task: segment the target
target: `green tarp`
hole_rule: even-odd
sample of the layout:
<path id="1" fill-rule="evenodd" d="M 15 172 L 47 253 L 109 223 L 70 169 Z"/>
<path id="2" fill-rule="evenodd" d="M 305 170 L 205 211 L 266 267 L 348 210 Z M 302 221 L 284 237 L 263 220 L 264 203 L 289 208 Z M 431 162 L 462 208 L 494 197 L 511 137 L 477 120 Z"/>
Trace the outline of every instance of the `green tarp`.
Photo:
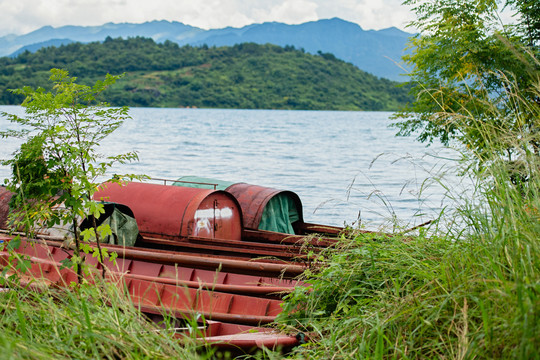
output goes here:
<path id="1" fill-rule="evenodd" d="M 116 206 L 112 213 L 101 223 L 109 225 L 112 231 L 112 235 L 108 235 L 106 238 L 101 240 L 102 243 L 127 246 L 134 246 L 139 233 L 136 221 L 133 217 L 121 211 Z"/>
<path id="2" fill-rule="evenodd" d="M 97 226 L 104 224 L 110 226 L 112 234 L 100 239 L 100 243 L 128 246 L 134 246 L 139 235 L 138 226 L 135 219 L 132 215 L 131 210 L 125 206 L 112 203 L 105 203 L 105 212 L 97 220 Z M 84 229 L 91 226 L 91 216 L 83 221 L 80 228 Z"/>
<path id="3" fill-rule="evenodd" d="M 192 176 L 183 176 L 173 183 L 173 185 L 204 189 L 225 190 L 230 186 L 234 184 L 234 182 L 230 182 L 209 178 L 200 177 Z"/>
<path id="4" fill-rule="evenodd" d="M 294 234 L 294 230 L 292 224 L 300 219 L 300 217 L 294 201 L 287 193 L 279 193 L 271 198 L 265 206 L 258 228 L 260 230 L 272 231 L 290 234 Z M 236 183 L 216 179 L 191 176 L 185 176 L 178 179 L 173 185 L 180 186 L 220 190 L 226 191 L 228 187 Z"/>
<path id="5" fill-rule="evenodd" d="M 295 234 L 292 224 L 300 219 L 294 202 L 288 194 L 280 193 L 271 198 L 265 206 L 258 229 L 291 234 Z"/>

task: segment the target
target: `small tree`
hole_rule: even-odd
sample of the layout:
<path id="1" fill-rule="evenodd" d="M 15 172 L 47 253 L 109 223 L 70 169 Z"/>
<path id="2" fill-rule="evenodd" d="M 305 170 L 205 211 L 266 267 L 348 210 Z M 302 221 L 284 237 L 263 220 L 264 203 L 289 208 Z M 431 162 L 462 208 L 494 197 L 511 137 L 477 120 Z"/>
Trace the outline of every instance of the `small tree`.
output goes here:
<path id="1" fill-rule="evenodd" d="M 413 68 L 411 75 L 412 93 L 416 98 L 409 108 L 396 115 L 403 121 L 397 124 L 401 135 L 408 135 L 415 132 L 419 134 L 419 140 L 431 142 L 436 138 L 447 144 L 454 139 L 474 151 L 480 163 L 494 153 L 507 158 L 509 164 L 515 163 L 526 149 L 540 157 L 540 140 L 538 87 L 540 79 L 540 68 L 538 60 L 540 53 L 540 1 L 524 0 L 405 0 L 404 4 L 412 6 L 418 19 L 410 24 L 421 31 L 411 42 L 411 54 L 404 58 Z M 515 23 L 503 25 L 499 14 L 503 7 L 515 12 Z M 517 134 L 526 141 L 517 146 L 515 142 L 508 138 L 509 133 Z M 495 141 L 485 142 L 486 135 Z"/>
<path id="2" fill-rule="evenodd" d="M 82 277 L 82 251 L 89 253 L 93 251 L 100 263 L 109 255 L 99 244 L 99 239 L 111 233 L 109 225 L 96 226 L 96 219 L 104 212 L 103 205 L 91 199 L 99 185 L 98 179 L 106 175 L 106 171 L 115 163 L 123 163 L 139 159 L 134 152 L 104 158 L 97 151 L 100 142 L 118 128 L 129 116 L 127 107 L 111 108 L 105 102 L 98 102 L 97 97 L 120 77 L 107 75 L 105 80 L 96 82 L 94 86 L 75 84 L 76 78 L 70 77 L 66 70 L 52 69 L 50 79 L 54 83 L 53 92 L 46 92 L 43 88 L 34 89 L 26 87 L 12 91 L 24 96 L 25 117 L 3 113 L 11 122 L 19 125 L 20 130 L 0 131 L 2 137 L 12 136 L 26 140 L 11 160 L 2 163 L 13 168 L 13 177 L 7 181 L 8 188 L 15 193 L 11 204 L 16 210 L 15 217 L 17 225 L 23 225 L 27 235 L 31 236 L 36 228 L 43 226 L 52 227 L 56 225 L 71 226 L 74 242 L 74 256 L 65 263 L 76 270 L 80 281 Z M 80 219 L 89 216 L 93 221 L 93 227 L 82 231 L 79 227 Z M 94 250 L 89 246 L 88 241 L 96 241 L 98 247 Z M 116 182 L 121 179 L 115 176 Z"/>

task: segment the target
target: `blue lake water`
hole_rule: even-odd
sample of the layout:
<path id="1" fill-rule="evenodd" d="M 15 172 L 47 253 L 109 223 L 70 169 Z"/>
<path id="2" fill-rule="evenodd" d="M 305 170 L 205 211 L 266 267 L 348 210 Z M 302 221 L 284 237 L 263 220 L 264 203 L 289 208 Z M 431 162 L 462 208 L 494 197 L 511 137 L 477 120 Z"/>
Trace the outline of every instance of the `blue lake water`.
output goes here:
<path id="1" fill-rule="evenodd" d="M 448 172 L 443 181 L 446 186 L 453 186 L 457 153 L 436 144 L 427 148 L 410 137 L 395 137 L 396 130 L 389 128 L 391 112 L 338 112 L 316 111 L 173 109 L 133 108 L 130 112 L 132 118 L 104 142 L 101 150 L 106 156 L 131 151 L 138 151 L 140 162 L 115 167 L 111 172 L 144 174 L 157 178 L 176 179 L 187 174 L 279 188 L 296 192 L 302 200 L 305 221 L 337 225 L 361 223 L 371 230 L 387 224 L 397 217 L 403 226 L 412 226 L 432 219 L 447 203 L 445 188 L 436 182 L 442 172 Z M 0 158 L 6 158 L 17 148 L 18 142 L 13 139 L 0 139 Z M 0 106 L 0 111 L 21 114 L 21 107 Z M 9 176 L 11 170 L 0 166 L 0 181 Z M 13 126 L 4 118 L 0 118 L 0 128 L 5 129 Z"/>

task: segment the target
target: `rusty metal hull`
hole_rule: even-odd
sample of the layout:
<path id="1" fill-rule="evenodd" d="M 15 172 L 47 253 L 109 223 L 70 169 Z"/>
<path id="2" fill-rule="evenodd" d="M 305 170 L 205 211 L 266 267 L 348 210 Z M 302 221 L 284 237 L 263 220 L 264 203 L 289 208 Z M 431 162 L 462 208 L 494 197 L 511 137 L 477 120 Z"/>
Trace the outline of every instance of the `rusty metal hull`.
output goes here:
<path id="1" fill-rule="evenodd" d="M 115 263 L 106 261 L 104 265 L 109 269 L 108 274 L 121 274 L 123 277 L 158 282 L 171 285 L 179 285 L 196 288 L 204 288 L 222 291 L 240 293 L 250 293 L 264 295 L 289 292 L 295 286 L 304 284 L 297 280 L 279 277 L 265 276 L 237 273 L 243 270 L 230 265 L 228 271 L 217 271 L 219 266 L 216 261 L 216 268 L 212 269 L 201 268 L 196 265 L 176 262 L 169 264 L 152 262 L 147 259 L 152 259 L 151 254 L 145 259 L 141 256 L 134 256 L 130 251 L 117 252 L 120 256 Z M 67 258 L 73 252 L 62 247 L 57 243 L 39 241 L 25 240 L 25 245 L 20 248 L 19 252 L 30 256 L 40 263 L 53 262 L 59 262 Z M 101 266 L 94 257 L 86 257 L 86 263 L 100 269 Z M 9 237 L 0 236 L 0 240 L 9 241 Z M 109 246 L 105 246 L 109 251 L 116 251 Z M 283 272 L 287 268 L 279 267 Z M 237 265 L 234 261 L 231 265 Z"/>
<path id="2" fill-rule="evenodd" d="M 204 319 L 210 320 L 211 326 L 204 324 L 205 330 L 201 340 L 212 346 L 229 349 L 239 348 L 245 350 L 263 347 L 274 348 L 289 348 L 299 343 L 295 337 L 264 330 L 258 326 L 275 321 L 276 316 L 281 310 L 281 296 L 302 283 L 294 280 L 284 280 L 277 278 L 243 275 L 233 273 L 215 272 L 179 266 L 168 266 L 123 257 L 118 259 L 117 264 L 107 263 L 107 281 L 122 282 L 135 306 L 147 314 L 161 315 L 165 312 L 180 319 L 202 315 Z M 24 274 L 56 286 L 65 286 L 77 280 L 76 274 L 70 269 L 60 269 L 60 261 L 71 255 L 71 251 L 39 241 L 23 240 L 21 247 L 17 251 L 28 256 L 32 264 L 28 274 Z M 90 282 L 101 273 L 95 258 L 87 255 L 86 260 L 90 265 L 95 265 L 95 271 L 87 278 Z M 0 252 L 0 267 L 8 264 L 8 252 Z M 2 240 L 9 242 L 10 236 L 1 236 Z"/>
<path id="3" fill-rule="evenodd" d="M 278 276 L 286 279 L 295 277 L 301 274 L 306 268 L 306 264 L 297 264 L 285 261 L 279 260 L 257 259 L 246 261 L 246 259 L 232 259 L 227 257 L 204 254 L 191 254 L 181 253 L 174 251 L 129 247 L 125 247 L 117 245 L 102 244 L 101 247 L 110 251 L 117 252 L 120 257 L 136 260 L 140 260 L 163 265 L 180 265 L 193 268 L 215 271 L 219 269 L 226 272 L 231 272 L 239 274 L 275 277 Z M 55 240 L 40 240 L 24 239 L 31 242 L 37 242 L 45 244 L 51 247 L 63 248 L 63 241 Z M 0 234 L 0 240 L 8 241 L 12 238 L 8 235 L 4 235 Z M 91 247 L 95 247 L 95 244 L 90 244 Z"/>
<path id="4" fill-rule="evenodd" d="M 9 208 L 9 204 L 11 199 L 14 194 L 6 189 L 5 187 L 1 186 L 0 187 L 0 229 L 6 229 L 7 225 L 8 217 L 10 209 Z"/>
<path id="5" fill-rule="evenodd" d="M 224 256 L 237 259 L 243 259 L 247 260 L 260 258 L 269 259 L 279 259 L 287 261 L 300 262 L 307 260 L 302 247 L 297 244 L 285 244 L 266 242 L 249 241 L 245 240 L 240 241 L 236 240 L 216 239 L 193 237 L 170 239 L 143 237 L 139 242 L 147 247 L 154 245 L 160 245 L 164 248 L 182 252 L 212 254 Z"/>
<path id="6" fill-rule="evenodd" d="M 232 195 L 220 191 L 140 183 L 129 183 L 123 186 L 107 183 L 96 193 L 95 198 L 115 202 L 122 205 L 132 211 L 141 232 L 136 248 L 161 249 L 173 251 L 178 255 L 198 255 L 202 257 L 219 256 L 234 260 L 250 259 L 259 262 L 302 262 L 307 261 L 304 251 L 305 245 L 309 245 L 312 252 L 335 244 L 336 240 L 285 234 L 261 230 L 242 229 L 242 214 L 239 205 Z M 251 190 L 260 201 L 250 202 L 260 215 L 265 205 L 265 201 L 282 191 L 244 184 L 234 184 L 239 189 L 252 189 L 241 193 L 248 194 Z M 301 222 L 299 226 L 301 233 L 310 233 L 312 229 L 324 230 L 334 236 L 339 232 L 339 228 L 325 227 Z M 9 198 L 13 195 L 3 188 L 0 200 L 0 209 L 5 208 L 3 217 L 7 218 Z M 210 231 L 200 236 L 194 236 L 193 223 L 209 223 Z M 198 213 L 212 213 L 219 209 L 217 218 L 213 215 L 211 221 L 202 221 Z M 226 219 L 221 216 L 225 211 L 233 215 Z M 183 233 L 192 233 L 188 237 Z"/>
<path id="7" fill-rule="evenodd" d="M 128 206 L 133 212 L 142 235 L 153 236 L 185 237 L 190 236 L 241 240 L 242 218 L 240 207 L 235 198 L 226 192 L 222 191 L 192 188 L 179 187 L 142 183 L 129 182 L 122 185 L 114 183 L 104 183 L 94 195 L 94 199 L 116 203 Z"/>
<path id="8" fill-rule="evenodd" d="M 225 190 L 232 194 L 238 201 L 241 207 L 243 215 L 244 227 L 250 229 L 258 229 L 261 221 L 264 209 L 270 200 L 278 194 L 286 194 L 294 201 L 299 217 L 298 223 L 303 223 L 302 205 L 301 201 L 297 194 L 293 192 L 255 185 L 243 183 L 238 183 L 230 186 Z"/>
<path id="9" fill-rule="evenodd" d="M 136 306 L 146 313 L 158 316 L 165 311 L 180 319 L 200 314 L 213 325 L 205 324 L 203 341 L 215 347 L 230 349 L 277 348 L 289 348 L 298 344 L 296 337 L 272 332 L 258 326 L 273 322 L 280 310 L 281 298 L 295 287 L 307 285 L 295 279 L 309 266 L 309 260 L 303 252 L 307 244 L 312 253 L 336 244 L 337 239 L 303 235 L 318 232 L 334 237 L 343 232 L 341 228 L 303 223 L 300 200 L 296 194 L 287 192 L 295 201 L 301 219 L 295 225 L 298 236 L 268 231 L 256 230 L 264 209 L 270 198 L 284 191 L 245 184 L 235 184 L 230 187 L 239 199 L 229 192 L 138 183 L 129 183 L 124 186 L 109 183 L 101 187 L 93 198 L 123 204 L 132 210 L 142 236 L 135 247 L 101 244 L 110 252 L 118 252 L 117 264 L 105 262 L 107 281 L 121 282 Z M 64 286 L 79 279 L 70 269 L 60 269 L 59 262 L 72 255 L 72 250 L 63 248 L 63 240 L 40 234 L 40 239 L 24 239 L 20 252 L 30 257 L 32 264 L 29 274 L 54 286 Z M 11 193 L 0 187 L 0 228 L 6 228 Z M 96 267 L 93 276 L 99 276 L 102 265 L 94 258 L 86 256 L 86 262 Z M 0 267 L 7 265 L 7 254 L 0 252 Z M 0 231 L 0 241 L 9 242 L 12 237 Z M 246 211 L 242 213 L 241 204 L 246 202 Z"/>

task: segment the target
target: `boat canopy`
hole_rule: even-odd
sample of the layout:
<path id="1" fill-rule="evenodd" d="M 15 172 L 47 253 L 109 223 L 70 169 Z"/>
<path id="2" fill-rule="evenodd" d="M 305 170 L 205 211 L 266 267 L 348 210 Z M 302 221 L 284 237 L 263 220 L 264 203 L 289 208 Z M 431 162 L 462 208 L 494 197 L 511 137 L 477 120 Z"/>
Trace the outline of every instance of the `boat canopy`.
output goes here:
<path id="1" fill-rule="evenodd" d="M 232 182 L 226 181 L 209 178 L 193 176 L 183 176 L 173 183 L 173 185 L 205 189 L 217 190 L 221 190 L 226 191 L 227 188 L 236 183 Z"/>
<path id="2" fill-rule="evenodd" d="M 100 215 L 96 222 L 97 226 L 104 225 L 109 225 L 112 233 L 104 238 L 99 242 L 114 245 L 131 246 L 135 246 L 139 233 L 138 225 L 130 208 L 124 205 L 112 203 L 104 203 L 104 213 Z M 83 230 L 92 226 L 92 218 L 88 217 L 82 222 L 81 227 Z"/>
<path id="3" fill-rule="evenodd" d="M 134 246 L 139 235 L 139 230 L 136 221 L 130 208 L 124 205 L 106 202 L 104 205 L 104 212 L 96 220 L 96 226 L 106 224 L 110 226 L 112 233 L 104 238 L 100 239 L 100 243 L 128 246 Z M 0 186 L 0 229 L 7 230 L 17 230 L 22 231 L 22 228 L 14 228 L 15 225 L 10 222 L 9 215 L 13 209 L 10 209 L 10 203 L 13 193 L 8 190 L 4 187 Z M 62 224 L 51 227 L 37 225 L 34 230 L 37 234 L 66 239 L 73 238 L 73 226 L 70 222 L 69 224 Z M 91 216 L 83 219 L 79 217 L 78 220 L 82 230 L 92 227 L 93 220 Z M 63 209 L 65 205 L 61 204 L 55 207 L 59 210 Z"/>
<path id="4" fill-rule="evenodd" d="M 181 241 L 180 238 L 189 237 L 196 237 L 216 239 L 240 240 L 242 233 L 242 216 L 239 204 L 233 195 L 225 191 L 153 184 L 137 182 L 127 182 L 122 184 L 112 183 L 103 183 L 94 195 L 94 199 L 108 201 L 128 206 L 133 212 L 141 234 L 145 238 L 165 237 L 174 241 Z"/>
<path id="5" fill-rule="evenodd" d="M 295 234 L 294 224 L 298 222 L 303 222 L 302 211 L 302 206 L 299 196 L 293 192 L 281 190 L 243 183 L 236 183 L 217 179 L 193 176 L 183 176 L 172 184 L 176 186 L 192 187 L 227 191 L 236 197 L 242 209 L 244 224 L 245 228 L 271 231 L 291 234 Z"/>
<path id="6" fill-rule="evenodd" d="M 96 220 L 96 226 L 109 225 L 112 233 L 100 239 L 100 243 L 125 246 L 134 246 L 139 235 L 138 227 L 132 212 L 127 206 L 111 203 L 104 203 L 104 212 Z M 62 224 L 51 227 L 44 227 L 38 230 L 37 233 L 43 235 L 59 238 L 70 239 L 74 237 L 73 224 Z M 83 219 L 78 218 L 80 229 L 84 230 L 92 227 L 93 223 L 93 217 L 91 215 Z M 58 207 L 64 207 L 62 205 Z"/>

